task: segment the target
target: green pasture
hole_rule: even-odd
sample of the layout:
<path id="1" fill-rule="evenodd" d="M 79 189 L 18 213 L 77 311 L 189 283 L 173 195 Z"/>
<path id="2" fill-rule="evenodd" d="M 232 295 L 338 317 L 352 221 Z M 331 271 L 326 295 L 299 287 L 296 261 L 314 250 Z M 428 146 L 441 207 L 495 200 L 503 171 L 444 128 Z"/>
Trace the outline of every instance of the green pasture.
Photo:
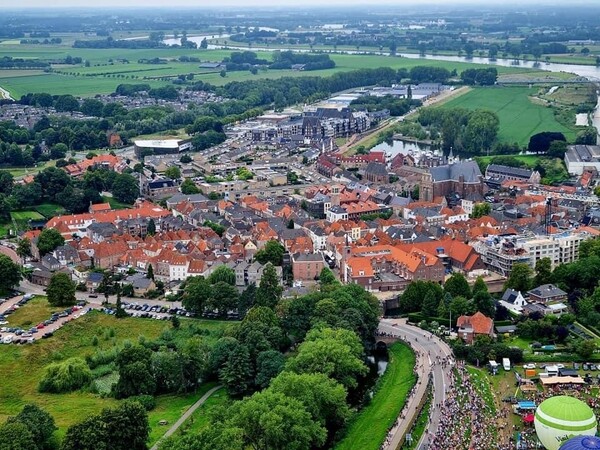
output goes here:
<path id="1" fill-rule="evenodd" d="M 504 142 L 511 143 L 515 142 L 522 146 L 526 146 L 531 136 L 537 133 L 545 131 L 553 131 L 562 132 L 570 142 L 575 138 L 575 130 L 567 127 L 556 120 L 551 107 L 545 106 L 532 102 L 530 96 L 537 95 L 537 89 L 525 87 L 487 87 L 485 88 L 474 88 L 469 92 L 443 104 L 440 108 L 453 108 L 484 109 L 493 111 L 498 115 L 500 122 L 499 139 Z"/>

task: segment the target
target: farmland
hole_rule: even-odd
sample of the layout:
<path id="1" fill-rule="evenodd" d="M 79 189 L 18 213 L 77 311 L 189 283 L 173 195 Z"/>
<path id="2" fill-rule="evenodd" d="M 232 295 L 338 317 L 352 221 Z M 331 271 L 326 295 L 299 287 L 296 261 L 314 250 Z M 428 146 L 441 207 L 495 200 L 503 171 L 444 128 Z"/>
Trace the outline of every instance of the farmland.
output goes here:
<path id="1" fill-rule="evenodd" d="M 202 61 L 220 61 L 231 54 L 231 50 L 195 50 L 176 48 L 152 49 L 81 49 L 65 47 L 51 47 L 43 51 L 37 46 L 7 44 L 1 47 L 3 55 L 17 58 L 28 58 L 44 60 L 63 58 L 67 56 L 78 57 L 90 62 L 90 67 L 79 65 L 53 65 L 53 73 L 45 73 L 40 70 L 0 70 L 0 86 L 9 91 L 13 98 L 18 98 L 27 93 L 47 92 L 55 95 L 68 94 L 79 96 L 92 96 L 99 93 L 112 93 L 120 83 L 147 83 L 154 87 L 164 86 L 171 81 L 157 79 L 181 75 L 194 74 L 194 80 L 200 80 L 216 85 L 222 85 L 229 82 L 253 79 L 277 78 L 285 76 L 328 76 L 338 72 L 367 68 L 388 67 L 395 69 L 410 68 L 418 65 L 442 67 L 459 72 L 478 65 L 472 63 L 437 61 L 375 55 L 332 54 L 331 58 L 337 63 L 334 69 L 306 72 L 287 70 L 260 71 L 253 75 L 249 71 L 229 72 L 226 77 L 221 77 L 219 72 L 200 68 L 198 63 L 178 61 L 180 56 L 190 56 L 198 58 Z M 500 74 L 523 73 L 524 69 L 516 67 L 498 67 Z M 138 60 L 160 58 L 166 61 L 161 64 L 144 64 Z M 259 57 L 270 59 L 273 52 L 260 52 Z"/>
<path id="2" fill-rule="evenodd" d="M 515 142 L 522 146 L 527 146 L 531 135 L 544 131 L 555 131 L 562 132 L 569 141 L 573 141 L 576 133 L 575 127 L 568 127 L 557 121 L 551 107 L 532 102 L 530 96 L 537 95 L 537 90 L 526 87 L 490 87 L 486 88 L 475 88 L 465 94 L 446 103 L 439 107 L 446 108 L 484 109 L 493 111 L 498 115 L 500 122 L 499 139 L 504 142 L 511 143 Z"/>
<path id="3" fill-rule="evenodd" d="M 59 428 L 57 435 L 63 437 L 67 427 L 88 416 L 97 413 L 103 408 L 117 404 L 117 400 L 84 390 L 61 394 L 42 394 L 37 391 L 37 386 L 46 365 L 53 362 L 60 362 L 72 357 L 84 357 L 100 350 L 108 350 L 122 347 L 126 341 L 134 343 L 142 336 L 146 339 L 155 339 L 171 328 L 167 322 L 134 318 L 116 319 L 112 316 L 92 312 L 64 326 L 51 339 L 41 340 L 30 346 L 6 345 L 0 353 L 0 379 L 12 381 L 3 385 L 0 394 L 0 422 L 6 421 L 7 416 L 16 414 L 25 403 L 32 402 L 37 404 L 53 415 Z M 151 440 L 155 441 L 165 432 L 164 427 L 158 428 L 158 421 L 165 419 L 170 423 L 201 396 L 205 387 L 203 386 L 196 393 L 158 396 L 156 408 L 149 412 L 149 420 L 152 427 Z M 42 316 L 52 310 L 43 298 L 37 298 L 21 308 L 11 319 L 23 324 L 40 320 Z M 205 330 L 202 338 L 207 342 L 212 342 L 219 337 L 225 325 L 223 322 L 182 319 L 182 333 L 192 323 Z M 97 337 L 97 345 L 94 345 L 94 337 Z"/>

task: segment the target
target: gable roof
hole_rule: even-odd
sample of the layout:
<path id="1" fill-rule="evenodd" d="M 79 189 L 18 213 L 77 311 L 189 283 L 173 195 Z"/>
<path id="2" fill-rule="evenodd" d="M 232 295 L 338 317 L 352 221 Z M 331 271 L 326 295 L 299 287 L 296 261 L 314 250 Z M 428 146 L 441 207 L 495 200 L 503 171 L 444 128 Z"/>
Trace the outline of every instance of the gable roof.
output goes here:
<path id="1" fill-rule="evenodd" d="M 459 317 L 457 321 L 457 325 L 459 328 L 472 329 L 474 334 L 490 334 L 493 330 L 493 320 L 485 315 L 478 311 L 474 315 L 470 316 L 463 315 Z"/>

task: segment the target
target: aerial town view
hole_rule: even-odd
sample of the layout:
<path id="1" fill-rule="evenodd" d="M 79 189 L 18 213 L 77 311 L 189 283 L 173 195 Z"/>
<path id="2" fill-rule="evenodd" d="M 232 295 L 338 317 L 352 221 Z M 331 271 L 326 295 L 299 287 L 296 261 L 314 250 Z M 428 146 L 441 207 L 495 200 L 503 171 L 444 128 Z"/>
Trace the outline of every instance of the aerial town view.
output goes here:
<path id="1" fill-rule="evenodd" d="M 5 0 L 0 2 L 0 450 L 600 450 L 600 3 L 593 0 L 520 0 L 333 0 L 329 1 L 159 0 Z"/>

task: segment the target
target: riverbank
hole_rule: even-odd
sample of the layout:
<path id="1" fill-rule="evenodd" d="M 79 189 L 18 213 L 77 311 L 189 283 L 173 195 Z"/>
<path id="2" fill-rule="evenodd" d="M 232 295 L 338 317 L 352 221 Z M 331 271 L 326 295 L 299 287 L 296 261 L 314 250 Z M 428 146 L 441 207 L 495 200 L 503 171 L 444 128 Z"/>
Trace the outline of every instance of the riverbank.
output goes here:
<path id="1" fill-rule="evenodd" d="M 358 413 L 352 422 L 345 437 L 334 449 L 339 450 L 378 450 L 386 437 L 388 431 L 396 421 L 400 412 L 403 408 L 410 391 L 416 383 L 416 378 L 413 372 L 415 364 L 415 354 L 408 345 L 399 342 L 393 344 L 389 349 L 389 362 L 385 372 L 376 385 L 376 391 L 370 403 Z"/>

